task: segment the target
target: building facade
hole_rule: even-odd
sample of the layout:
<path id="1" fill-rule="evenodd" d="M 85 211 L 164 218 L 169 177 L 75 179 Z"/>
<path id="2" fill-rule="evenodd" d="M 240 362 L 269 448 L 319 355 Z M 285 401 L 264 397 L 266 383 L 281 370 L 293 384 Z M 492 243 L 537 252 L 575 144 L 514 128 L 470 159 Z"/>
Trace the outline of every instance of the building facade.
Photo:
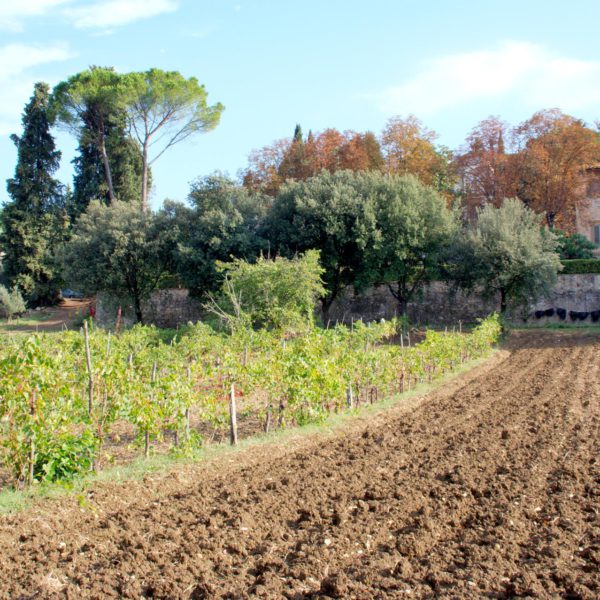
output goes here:
<path id="1" fill-rule="evenodd" d="M 587 183 L 586 181 L 587 200 L 586 204 L 577 209 L 576 222 L 577 232 L 583 235 L 596 245 L 597 249 L 595 253 L 600 257 L 600 166 L 588 169 Z"/>

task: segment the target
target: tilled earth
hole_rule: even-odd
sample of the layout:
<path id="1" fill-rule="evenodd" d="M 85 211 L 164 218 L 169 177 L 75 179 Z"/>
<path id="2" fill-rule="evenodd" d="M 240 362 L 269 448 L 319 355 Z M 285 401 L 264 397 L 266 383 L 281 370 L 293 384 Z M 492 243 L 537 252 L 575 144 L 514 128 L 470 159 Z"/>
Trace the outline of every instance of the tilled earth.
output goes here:
<path id="1" fill-rule="evenodd" d="M 546 331 L 513 334 L 506 350 L 484 365 L 419 400 L 320 436 L 298 436 L 219 457 L 207 464 L 182 467 L 171 473 L 125 484 L 99 485 L 86 497 L 49 501 L 21 514 L 0 517 L 0 598 L 19 598 L 274 598 L 543 598 L 600 599 L 600 336 Z"/>

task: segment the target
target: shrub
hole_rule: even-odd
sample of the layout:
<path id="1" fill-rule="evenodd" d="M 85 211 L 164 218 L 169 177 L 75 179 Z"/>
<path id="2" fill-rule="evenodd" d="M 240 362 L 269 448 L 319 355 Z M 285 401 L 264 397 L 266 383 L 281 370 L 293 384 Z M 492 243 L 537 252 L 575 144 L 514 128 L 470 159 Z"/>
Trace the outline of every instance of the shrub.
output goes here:
<path id="1" fill-rule="evenodd" d="M 292 331 L 303 328 L 312 323 L 317 299 L 325 293 L 321 278 L 323 270 L 319 262 L 319 251 L 309 250 L 304 254 L 291 259 L 278 257 L 273 260 L 261 257 L 254 264 L 238 259 L 230 263 L 220 263 L 220 267 L 225 271 L 226 275 L 223 291 L 223 299 L 221 303 L 227 316 L 242 312 L 254 327 L 264 327 Z"/>
<path id="2" fill-rule="evenodd" d="M 41 481 L 67 481 L 78 475 L 92 470 L 98 444 L 97 440 L 90 431 L 86 430 L 79 435 L 64 432 L 56 437 L 48 437 L 37 451 L 34 467 L 34 479 Z"/>
<path id="3" fill-rule="evenodd" d="M 595 245 L 582 234 L 576 233 L 569 235 L 564 232 L 559 230 L 555 230 L 558 240 L 557 250 L 559 251 L 561 259 L 593 259 L 593 250 L 595 250 Z"/>
<path id="4" fill-rule="evenodd" d="M 562 260 L 563 269 L 560 274 L 600 274 L 600 260 L 596 259 L 574 259 L 572 260 Z"/>
<path id="5" fill-rule="evenodd" d="M 23 313 L 26 309 L 26 305 L 22 296 L 17 287 L 15 287 L 10 291 L 4 286 L 0 285 L 0 318 L 5 318 L 9 319 L 16 315 Z"/>

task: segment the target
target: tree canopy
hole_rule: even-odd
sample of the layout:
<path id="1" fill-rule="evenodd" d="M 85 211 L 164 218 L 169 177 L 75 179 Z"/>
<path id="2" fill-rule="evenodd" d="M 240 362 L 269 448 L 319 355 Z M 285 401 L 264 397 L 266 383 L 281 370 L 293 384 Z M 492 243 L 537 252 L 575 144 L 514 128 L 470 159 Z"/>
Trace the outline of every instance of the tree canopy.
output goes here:
<path id="1" fill-rule="evenodd" d="M 555 281 L 561 266 L 557 248 L 557 237 L 550 231 L 542 229 L 540 225 L 542 217 L 516 199 L 507 199 L 497 208 L 490 204 L 479 210 L 477 221 L 469 226 L 466 236 L 461 238 L 463 250 L 460 267 L 463 275 L 463 281 L 468 288 L 479 284 L 488 297 L 500 296 L 500 312 L 505 313 L 509 306 L 518 307 L 526 306 L 546 293 Z"/>
<path id="2" fill-rule="evenodd" d="M 194 181 L 188 198 L 190 206 L 174 202 L 167 202 L 158 219 L 164 222 L 164 227 L 178 234 L 178 243 L 175 253 L 176 267 L 182 281 L 195 296 L 202 296 L 218 288 L 222 279 L 222 273 L 217 266 L 217 261 L 227 261 L 233 258 L 253 259 L 263 250 L 268 251 L 267 243 L 260 235 L 260 228 L 270 202 L 264 195 L 251 192 L 224 175 L 217 173 Z"/>
<path id="3" fill-rule="evenodd" d="M 151 213 L 140 211 L 136 205 L 117 201 L 108 206 L 94 200 L 74 225 L 72 236 L 63 251 L 65 279 L 75 288 L 87 293 L 110 292 L 131 302 L 138 322 L 143 322 L 143 302 L 157 286 L 162 276 L 168 273 L 172 265 L 173 232 L 166 231 L 159 220 Z"/>
<path id="4" fill-rule="evenodd" d="M 50 106 L 53 119 L 65 126 L 80 140 L 80 145 L 91 145 L 101 158 L 107 190 L 109 202 L 113 202 L 116 198 L 110 161 L 107 148 L 107 138 L 123 110 L 124 89 L 121 76 L 112 68 L 99 67 L 93 66 L 58 84 L 53 90 Z"/>
<path id="5" fill-rule="evenodd" d="M 321 299 L 325 312 L 345 286 L 356 283 L 361 269 L 366 248 L 374 243 L 376 232 L 374 204 L 364 192 L 367 185 L 368 174 L 363 172 L 339 171 L 334 173 L 324 172 L 303 182 L 290 182 L 282 188 L 266 218 L 263 235 L 271 242 L 273 250 L 288 258 L 314 248 L 319 250 L 324 271 L 323 278 L 328 294 Z"/>
<path id="6" fill-rule="evenodd" d="M 147 207 L 148 195 L 148 169 L 166 150 L 196 133 L 210 131 L 218 125 L 224 107 L 220 102 L 210 106 L 207 101 L 208 95 L 204 86 L 194 77 L 186 79 L 178 71 L 165 71 L 154 68 L 144 72 L 127 73 L 123 78 L 125 90 L 123 97 L 132 134 L 139 144 L 142 152 L 142 179 L 141 198 L 142 206 Z"/>
<path id="7" fill-rule="evenodd" d="M 92 67 L 56 85 L 52 94 L 51 111 L 54 119 L 76 134 L 83 149 L 82 162 L 95 150 L 101 158 L 109 202 L 128 199 L 129 191 L 126 183 L 120 191 L 116 189 L 114 171 L 121 166 L 124 158 L 130 161 L 129 171 L 140 170 L 139 195 L 141 205 L 147 210 L 150 172 L 151 165 L 170 147 L 196 133 L 212 130 L 218 124 L 224 107 L 220 103 L 208 106 L 206 89 L 193 77 L 186 79 L 178 71 L 165 71 L 154 68 L 144 72 L 118 73 L 112 68 Z M 137 157 L 133 155 L 124 132 L 125 124 L 131 137 L 139 146 L 141 166 L 137 167 Z M 88 167 L 84 161 L 78 174 L 82 176 Z M 110 143 L 111 136 L 119 138 L 117 143 Z M 122 177 L 132 176 L 130 171 Z M 116 192 L 121 191 L 121 198 Z"/>
<path id="8" fill-rule="evenodd" d="M 375 243 L 366 247 L 363 270 L 363 276 L 369 284 L 386 284 L 397 301 L 400 315 L 406 315 L 407 305 L 422 287 L 440 275 L 440 269 L 459 229 L 458 215 L 447 208 L 445 199 L 431 187 L 424 185 L 413 175 L 384 177 L 373 175 L 369 179 L 369 189 L 363 192 L 375 199 L 375 210 L 376 230 Z"/>

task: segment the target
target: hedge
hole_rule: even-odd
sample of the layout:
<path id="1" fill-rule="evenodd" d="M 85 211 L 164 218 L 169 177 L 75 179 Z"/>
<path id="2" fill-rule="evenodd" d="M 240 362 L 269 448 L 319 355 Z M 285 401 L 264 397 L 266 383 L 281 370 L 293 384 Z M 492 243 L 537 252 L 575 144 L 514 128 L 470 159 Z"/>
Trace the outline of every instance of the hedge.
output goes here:
<path id="1" fill-rule="evenodd" d="M 562 260 L 563 269 L 559 274 L 600 274 L 600 259 L 572 259 L 570 260 Z"/>

